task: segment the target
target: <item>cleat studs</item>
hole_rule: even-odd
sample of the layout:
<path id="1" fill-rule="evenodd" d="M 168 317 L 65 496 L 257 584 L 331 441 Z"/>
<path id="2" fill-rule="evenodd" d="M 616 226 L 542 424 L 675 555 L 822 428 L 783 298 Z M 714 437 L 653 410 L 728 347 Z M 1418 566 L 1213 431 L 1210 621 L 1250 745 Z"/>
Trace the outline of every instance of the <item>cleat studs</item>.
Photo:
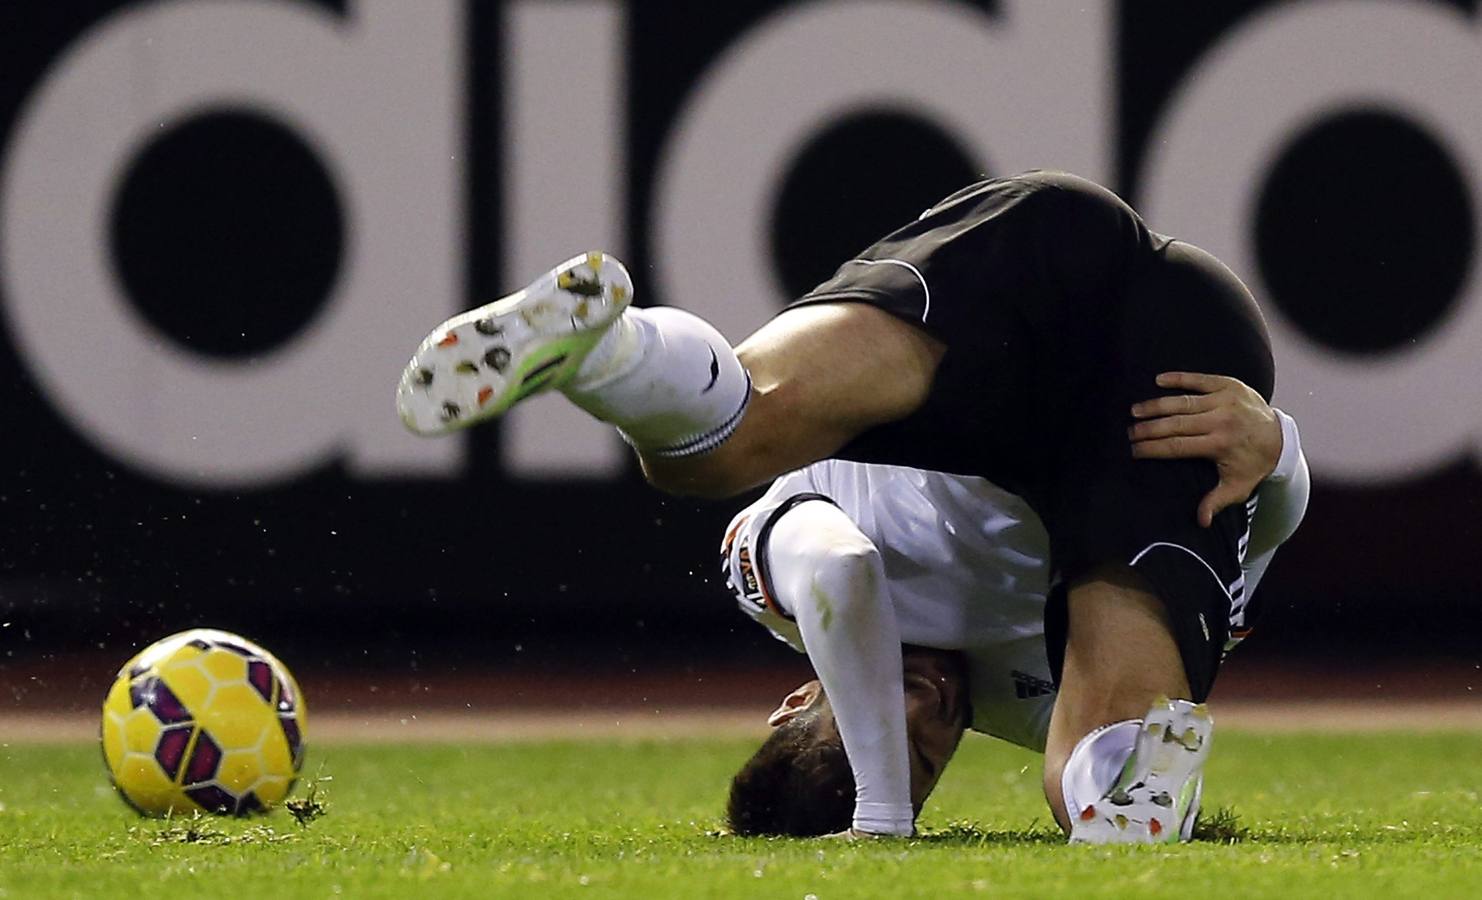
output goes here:
<path id="1" fill-rule="evenodd" d="M 627 292 L 626 288 L 620 285 L 614 285 L 611 292 L 614 300 L 618 302 L 623 302 L 627 296 Z"/>
<path id="2" fill-rule="evenodd" d="M 603 262 L 603 253 L 596 251 L 589 251 L 586 255 L 586 263 L 591 268 L 594 273 L 600 272 Z"/>
<path id="3" fill-rule="evenodd" d="M 491 349 L 484 355 L 483 359 L 485 364 L 502 373 L 509 365 L 511 357 L 510 351 L 505 347 L 499 346 Z"/>
<path id="4" fill-rule="evenodd" d="M 583 297 L 595 297 L 601 295 L 601 285 L 595 276 L 585 278 L 574 269 L 558 274 L 557 279 L 558 288 Z"/>
<path id="5" fill-rule="evenodd" d="M 1094 820 L 1096 816 L 1096 811 L 1094 805 L 1088 805 L 1079 815 L 1080 821 L 1087 822 Z"/>
<path id="6" fill-rule="evenodd" d="M 457 334 L 452 331 L 448 331 L 442 339 L 437 342 L 436 346 L 441 347 L 450 347 L 456 345 L 459 341 Z"/>
<path id="7" fill-rule="evenodd" d="M 488 386 L 480 387 L 477 397 L 477 402 L 480 408 L 485 406 L 494 393 L 493 388 Z"/>
<path id="8" fill-rule="evenodd" d="M 463 360 L 455 367 L 455 371 L 460 374 L 476 374 L 478 370 L 477 364 L 469 360 Z"/>
<path id="9" fill-rule="evenodd" d="M 1156 818 L 1151 818 L 1148 825 L 1150 834 L 1154 837 L 1156 837 L 1161 834 L 1163 827 L 1160 821 Z"/>
<path id="10" fill-rule="evenodd" d="M 461 408 L 455 403 L 451 401 L 443 402 L 441 410 L 441 418 L 443 422 L 450 422 L 458 419 L 461 415 Z"/>
<path id="11" fill-rule="evenodd" d="M 1118 814 L 1113 817 L 1113 822 L 1119 830 L 1125 830 L 1129 823 L 1128 817 L 1122 814 Z"/>
<path id="12" fill-rule="evenodd" d="M 487 336 L 496 336 L 502 334 L 504 330 L 501 326 L 497 325 L 492 317 L 478 320 L 474 324 L 475 330 L 480 334 Z"/>
<path id="13" fill-rule="evenodd" d="M 549 317 L 553 311 L 550 302 L 539 302 L 519 310 L 520 317 L 525 324 L 533 328 L 539 329 L 538 322 Z"/>
<path id="14" fill-rule="evenodd" d="M 424 367 L 419 367 L 413 375 L 413 380 L 415 384 L 426 388 L 432 384 L 434 376 L 432 370 Z"/>
<path id="15" fill-rule="evenodd" d="M 1152 804 L 1167 808 L 1171 808 L 1173 804 L 1172 797 L 1166 792 L 1161 792 L 1150 798 Z"/>

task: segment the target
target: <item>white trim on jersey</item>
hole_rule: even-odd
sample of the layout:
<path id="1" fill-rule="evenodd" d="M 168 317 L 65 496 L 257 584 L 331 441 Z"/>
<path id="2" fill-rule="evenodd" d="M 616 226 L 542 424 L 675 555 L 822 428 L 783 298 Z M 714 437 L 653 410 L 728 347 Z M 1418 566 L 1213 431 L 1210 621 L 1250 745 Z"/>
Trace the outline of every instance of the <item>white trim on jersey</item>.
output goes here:
<path id="1" fill-rule="evenodd" d="M 923 288 L 925 301 L 923 312 L 920 319 L 924 324 L 929 314 L 931 300 L 929 287 L 923 275 L 917 267 L 910 263 L 899 259 L 891 258 L 872 260 L 857 258 L 848 262 L 868 265 L 891 264 L 901 266 L 912 272 L 920 282 Z"/>

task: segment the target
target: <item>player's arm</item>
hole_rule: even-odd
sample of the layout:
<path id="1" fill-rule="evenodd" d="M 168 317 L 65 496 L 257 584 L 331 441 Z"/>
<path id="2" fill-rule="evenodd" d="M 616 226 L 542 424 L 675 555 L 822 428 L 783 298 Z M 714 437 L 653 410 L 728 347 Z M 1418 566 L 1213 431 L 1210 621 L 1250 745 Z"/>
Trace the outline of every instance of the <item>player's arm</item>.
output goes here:
<path id="1" fill-rule="evenodd" d="M 763 551 L 772 600 L 795 619 L 812 664 L 830 703 L 857 784 L 853 829 L 864 833 L 910 835 L 914 830 L 902 670 L 901 641 L 879 551 L 842 510 L 826 500 L 809 500 L 790 508 L 776 520 Z"/>
<path id="2" fill-rule="evenodd" d="M 1283 452 L 1283 427 L 1279 411 L 1272 409 L 1256 391 L 1232 377 L 1194 373 L 1174 372 L 1159 374 L 1156 385 L 1166 389 L 1182 389 L 1190 393 L 1161 397 L 1134 404 L 1131 415 L 1138 421 L 1128 429 L 1134 457 L 1152 459 L 1204 458 L 1215 462 L 1220 482 L 1202 500 L 1198 510 L 1199 522 L 1207 528 L 1216 514 L 1228 506 L 1245 501 L 1276 468 Z"/>
<path id="3" fill-rule="evenodd" d="M 1282 433 L 1282 447 L 1277 465 L 1271 474 L 1261 483 L 1256 492 L 1257 504 L 1251 523 L 1250 536 L 1244 567 L 1247 591 L 1252 593 L 1263 576 L 1277 548 L 1293 535 L 1305 514 L 1310 494 L 1310 472 L 1300 445 L 1300 437 L 1295 420 L 1279 410 L 1274 410 L 1278 417 Z"/>

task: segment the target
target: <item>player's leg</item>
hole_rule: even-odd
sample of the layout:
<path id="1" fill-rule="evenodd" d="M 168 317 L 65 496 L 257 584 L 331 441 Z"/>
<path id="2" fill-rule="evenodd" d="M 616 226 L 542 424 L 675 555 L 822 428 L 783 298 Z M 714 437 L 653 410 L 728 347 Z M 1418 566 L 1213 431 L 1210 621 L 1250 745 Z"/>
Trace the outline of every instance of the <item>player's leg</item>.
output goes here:
<path id="1" fill-rule="evenodd" d="M 737 346 L 735 354 L 753 381 L 750 402 L 734 434 L 707 453 L 679 455 L 651 451 L 637 444 L 646 475 L 655 486 L 673 493 L 718 497 L 729 496 L 805 464 L 831 456 L 853 437 L 873 426 L 903 418 L 921 405 L 931 388 L 933 375 L 946 348 L 926 333 L 877 308 L 860 303 L 823 303 L 786 310 Z"/>
<path id="2" fill-rule="evenodd" d="M 822 304 L 786 311 L 733 350 L 717 331 L 697 316 L 674 308 L 626 309 L 634 291 L 627 273 L 615 259 L 596 253 L 572 259 L 517 293 L 444 322 L 425 339 L 406 369 L 398 393 L 398 407 L 407 426 L 421 434 L 439 434 L 497 416 L 526 397 L 554 386 L 596 417 L 616 425 L 640 455 L 651 482 L 670 492 L 725 497 L 829 454 L 866 428 L 906 416 L 924 401 L 944 348 L 924 332 L 871 306 L 858 303 Z"/>
<path id="3" fill-rule="evenodd" d="M 1271 354 L 1254 302 L 1235 276 L 1203 252 L 1174 241 L 1134 279 L 1117 311 L 1118 325 L 1092 370 L 1105 372 L 1107 388 L 1088 386 L 1070 400 L 1079 412 L 1059 470 L 1067 476 L 1048 518 L 1058 564 L 1070 580 L 1068 597 L 1052 597 L 1045 619 L 1052 669 L 1061 650 L 1061 686 L 1047 748 L 1046 792 L 1057 819 L 1071 830 L 1073 841 L 1175 840 L 1191 822 L 1212 723 L 1201 703 L 1208 695 L 1244 594 L 1240 563 L 1250 524 L 1245 503 L 1224 509 L 1204 528 L 1194 517 L 1200 500 L 1219 479 L 1211 465 L 1191 460 L 1132 460 L 1125 439 L 1130 404 L 1154 389 L 1157 372 L 1173 363 L 1233 376 L 1270 395 Z"/>
<path id="4" fill-rule="evenodd" d="M 1164 603 L 1134 571 L 1125 567 L 1101 570 L 1071 586 L 1068 597 L 1068 628 L 1059 688 L 1046 745 L 1044 784 L 1047 798 L 1057 821 L 1069 832 L 1087 810 L 1115 823 L 1117 815 L 1132 816 L 1127 839 L 1164 839 L 1176 836 L 1189 805 L 1171 796 L 1166 810 L 1151 800 L 1158 790 L 1150 791 L 1145 805 L 1133 809 L 1130 802 L 1098 811 L 1091 808 L 1119 785 L 1145 721 L 1159 723 L 1168 698 L 1189 698 L 1191 691 L 1181 654 L 1172 632 Z M 1147 752 L 1144 759 L 1132 759 L 1132 765 L 1158 763 L 1161 777 L 1172 773 L 1163 756 Z M 1156 706 L 1161 712 L 1150 718 L 1149 711 Z M 1202 763 L 1202 755 L 1187 761 Z"/>

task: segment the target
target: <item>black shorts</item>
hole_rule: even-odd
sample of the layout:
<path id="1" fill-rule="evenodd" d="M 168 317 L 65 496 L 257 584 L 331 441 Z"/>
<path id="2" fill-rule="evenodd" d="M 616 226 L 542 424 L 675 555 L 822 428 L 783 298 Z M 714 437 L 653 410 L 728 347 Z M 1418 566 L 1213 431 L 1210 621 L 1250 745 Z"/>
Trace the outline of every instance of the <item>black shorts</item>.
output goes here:
<path id="1" fill-rule="evenodd" d="M 1250 513 L 1242 504 L 1226 509 L 1207 530 L 1196 522 L 1197 503 L 1219 480 L 1210 462 L 1133 460 L 1127 434 L 1133 402 L 1168 393 L 1154 383 L 1158 372 L 1179 370 L 1231 375 L 1270 399 L 1274 379 L 1269 340 L 1255 301 L 1239 279 L 1207 252 L 1150 232 L 1132 209 L 1104 188 L 1061 173 L 1033 173 L 972 186 L 867 250 L 799 303 L 868 302 L 929 332 L 948 347 L 926 403 L 909 418 L 867 431 L 839 454 L 846 458 L 982 476 L 1025 497 L 1045 521 L 1059 583 L 1068 584 L 1105 565 L 1131 565 L 1165 602 L 1195 700 L 1207 696 L 1226 645 L 1232 604 L 1244 603 L 1241 562 Z M 1059 676 L 1067 631 L 1063 588 L 1047 607 L 1046 634 L 1052 672 Z"/>
<path id="2" fill-rule="evenodd" d="M 1212 256 L 1193 246 L 1173 241 L 1132 281 L 1120 316 L 1118 336 L 1097 370 L 1105 383 L 1085 385 L 1069 403 L 1075 411 L 1066 424 L 1045 517 L 1056 568 L 1064 585 L 1107 563 L 1128 564 L 1143 576 L 1166 605 L 1194 700 L 1207 698 L 1230 636 L 1230 618 L 1242 606 L 1248 625 L 1259 613 L 1245 604 L 1242 566 L 1253 507 L 1244 502 L 1227 508 L 1205 529 L 1196 520 L 1198 502 L 1219 480 L 1212 463 L 1200 460 L 1134 460 L 1127 435 L 1132 403 L 1171 392 L 1156 387 L 1156 374 L 1172 370 L 1209 372 L 1237 377 L 1269 400 L 1273 385 L 1273 367 L 1266 333 L 1253 299 L 1240 281 Z M 1059 678 L 1068 627 L 1064 587 L 1052 593 L 1046 615 L 1047 645 L 1052 672 Z"/>

